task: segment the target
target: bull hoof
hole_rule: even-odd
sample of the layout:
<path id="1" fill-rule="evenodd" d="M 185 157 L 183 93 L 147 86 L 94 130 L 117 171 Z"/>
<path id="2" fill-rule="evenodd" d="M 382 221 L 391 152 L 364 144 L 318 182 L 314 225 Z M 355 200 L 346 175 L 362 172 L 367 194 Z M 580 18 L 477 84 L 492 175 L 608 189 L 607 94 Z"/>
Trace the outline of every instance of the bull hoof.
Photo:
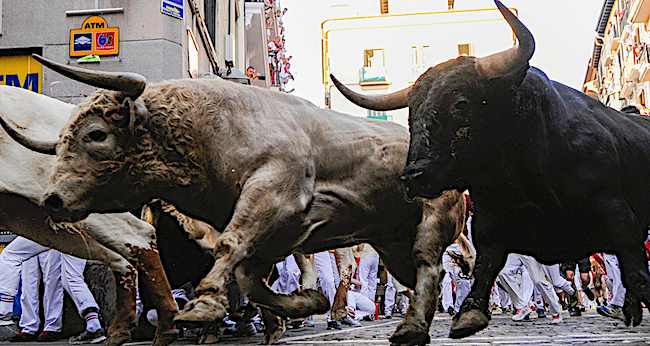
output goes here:
<path id="1" fill-rule="evenodd" d="M 155 337 L 153 341 L 152 346 L 165 346 L 169 345 L 175 341 L 179 336 L 180 332 L 178 329 L 171 329 L 162 332 L 158 332 Z"/>
<path id="2" fill-rule="evenodd" d="M 449 337 L 453 339 L 458 339 L 470 336 L 487 327 L 489 320 L 488 316 L 483 312 L 477 309 L 472 309 L 465 312 L 462 312 L 458 314 L 453 318 Z"/>
<path id="3" fill-rule="evenodd" d="M 629 290 L 626 292 L 623 309 L 623 313 L 625 317 L 625 325 L 629 327 L 630 325 L 637 326 L 641 323 L 642 317 L 642 308 L 639 299 L 631 294 Z"/>
<path id="4" fill-rule="evenodd" d="M 391 344 L 406 345 L 424 345 L 430 343 L 430 337 L 428 333 L 428 329 L 423 325 L 417 325 L 412 323 L 404 322 L 401 323 L 393 334 L 389 339 Z"/>
<path id="5" fill-rule="evenodd" d="M 283 336 L 286 331 L 286 326 L 284 321 L 283 320 L 277 325 L 275 325 L 274 328 L 267 327 L 265 330 L 264 339 L 264 344 L 268 345 L 276 343 Z"/>
<path id="6" fill-rule="evenodd" d="M 331 311 L 331 319 L 335 321 L 339 321 L 344 319 L 347 315 L 347 309 L 344 307 L 343 307 Z"/>
<path id="7" fill-rule="evenodd" d="M 103 345 L 106 346 L 120 346 L 126 343 L 130 340 L 130 334 L 128 330 L 126 331 L 122 331 L 114 333 L 109 333 L 108 337 L 104 343 Z"/>
<path id="8" fill-rule="evenodd" d="M 187 303 L 183 311 L 179 312 L 174 318 L 174 322 L 178 322 L 182 323 L 187 322 L 208 322 L 217 321 L 223 319 L 226 314 L 226 310 L 223 305 L 218 302 L 213 298 L 208 296 L 201 296 Z"/>

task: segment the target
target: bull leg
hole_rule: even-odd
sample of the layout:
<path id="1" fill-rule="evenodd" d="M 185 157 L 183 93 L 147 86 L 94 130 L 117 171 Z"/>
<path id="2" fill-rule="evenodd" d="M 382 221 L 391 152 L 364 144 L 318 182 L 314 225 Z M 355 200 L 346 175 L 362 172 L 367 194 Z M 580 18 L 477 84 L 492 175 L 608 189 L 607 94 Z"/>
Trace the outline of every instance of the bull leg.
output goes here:
<path id="1" fill-rule="evenodd" d="M 616 256 L 619 258 L 623 286 L 627 288 L 623 308 L 626 326 L 638 326 L 642 320 L 642 308 L 640 304 L 642 300 L 650 309 L 650 276 L 648 272 L 646 253 L 644 248 L 640 246 L 636 246 L 635 250 L 622 252 Z"/>
<path id="2" fill-rule="evenodd" d="M 356 263 L 352 249 L 349 247 L 336 250 L 336 261 L 340 278 L 340 283 L 337 289 L 331 309 L 330 314 L 333 321 L 341 320 L 347 316 L 347 294 L 350 288 L 352 276 L 356 269 Z"/>
<path id="3" fill-rule="evenodd" d="M 236 206 L 232 219 L 216 242 L 215 255 L 216 261 L 210 273 L 201 281 L 196 291 L 198 297 L 188 303 L 183 311 L 176 317 L 176 321 L 213 321 L 222 319 L 226 314 L 227 298 L 226 282 L 241 262 L 253 255 L 256 244 L 260 244 L 274 238 L 281 242 L 290 239 L 298 239 L 302 230 L 301 224 L 302 216 L 311 197 L 303 190 L 304 172 L 300 171 L 301 177 L 297 177 L 284 170 L 277 176 L 268 172 L 278 171 L 278 163 L 274 162 L 274 166 L 259 170 L 245 184 Z M 275 237 L 278 232 L 287 231 L 284 238 Z M 247 290 L 240 284 L 243 292 Z M 269 263 L 263 268 L 268 270 Z"/>
<path id="4" fill-rule="evenodd" d="M 108 346 L 118 346 L 123 344 L 130 340 L 130 331 L 134 325 L 136 320 L 136 300 L 135 283 L 137 279 L 137 275 L 134 270 L 127 273 L 114 272 L 116 283 L 116 298 L 117 304 L 116 309 L 116 313 L 111 324 L 108 329 L 108 338 L 104 345 Z"/>
<path id="5" fill-rule="evenodd" d="M 264 344 L 272 344 L 276 342 L 283 336 L 286 331 L 286 327 L 284 319 L 278 316 L 271 311 L 265 308 L 261 308 L 262 317 L 265 327 Z"/>
<path id="6" fill-rule="evenodd" d="M 269 267 L 254 257 L 245 261 L 235 269 L 235 275 L 238 283 L 243 291 L 248 293 L 250 299 L 260 306 L 270 310 L 274 313 L 282 317 L 297 318 L 302 318 L 317 314 L 321 314 L 326 313 L 329 309 L 329 303 L 324 295 L 319 291 L 311 289 L 304 289 L 296 291 L 290 294 L 280 294 L 272 291 L 264 279 L 265 273 L 259 269 Z"/>
<path id="7" fill-rule="evenodd" d="M 179 332 L 174 325 L 173 319 L 178 311 L 178 307 L 175 301 L 171 295 L 171 288 L 161 263 L 158 252 L 153 250 L 141 251 L 137 256 L 137 267 L 143 279 L 140 281 L 143 294 L 143 298 L 155 306 L 158 313 L 158 326 L 153 343 L 154 346 L 165 346 L 171 344 L 178 336 Z"/>
<path id="8" fill-rule="evenodd" d="M 488 309 L 490 290 L 499 272 L 505 263 L 506 253 L 502 248 L 483 246 L 477 249 L 477 258 L 474 273 L 475 279 L 470 292 L 461 307 L 460 312 L 453 318 L 449 338 L 461 338 L 472 335 L 488 326 L 489 318 Z M 485 234 L 492 234 L 487 229 Z"/>
<path id="9" fill-rule="evenodd" d="M 640 302 L 645 302 L 647 306 L 650 301 L 650 276 L 647 259 L 643 243 L 647 236 L 647 226 L 639 224 L 634 213 L 627 203 L 617 198 L 602 197 L 596 200 L 596 210 L 608 211 L 601 216 L 605 228 L 614 234 L 613 241 L 620 266 L 622 282 L 626 290 L 623 310 L 625 317 L 625 324 L 636 326 L 642 322 L 642 310 Z"/>
<path id="10" fill-rule="evenodd" d="M 412 251 L 416 267 L 415 291 L 413 296 L 413 300 L 408 309 L 405 318 L 391 337 L 390 342 L 398 344 L 426 344 L 430 342 L 429 330 L 437 307 L 440 281 L 443 274 L 441 263 L 444 250 L 461 235 L 465 225 L 465 210 L 463 197 L 456 193 L 447 193 L 445 197 L 434 200 L 426 201 L 423 207 L 423 215 L 422 220 L 418 226 L 413 244 Z"/>

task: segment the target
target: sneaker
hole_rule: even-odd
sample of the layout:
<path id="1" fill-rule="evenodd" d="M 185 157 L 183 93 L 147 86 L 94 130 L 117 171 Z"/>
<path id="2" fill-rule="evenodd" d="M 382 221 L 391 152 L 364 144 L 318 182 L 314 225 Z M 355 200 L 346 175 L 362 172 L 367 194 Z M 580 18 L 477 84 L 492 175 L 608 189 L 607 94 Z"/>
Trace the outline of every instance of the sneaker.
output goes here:
<path id="1" fill-rule="evenodd" d="M 538 318 L 540 318 L 541 319 L 546 318 L 545 310 L 543 309 L 538 308 L 536 311 L 537 313 Z"/>
<path id="2" fill-rule="evenodd" d="M 611 304 L 613 305 L 609 305 L 598 307 L 597 309 L 597 313 L 603 316 L 621 320 L 625 320 L 621 307 Z"/>
<path id="3" fill-rule="evenodd" d="M 327 324 L 327 330 L 333 330 L 331 329 L 340 330 L 342 329 L 341 324 L 337 321 L 328 321 Z"/>
<path id="4" fill-rule="evenodd" d="M 447 309 L 447 313 L 451 316 L 453 316 L 451 317 L 455 316 L 456 312 L 455 311 L 452 307 L 450 307 Z"/>
<path id="5" fill-rule="evenodd" d="M 499 315 L 503 313 L 503 310 L 498 306 L 494 306 L 491 311 L 491 314 L 495 315 Z"/>
<path id="6" fill-rule="evenodd" d="M 354 327 L 358 327 L 362 326 L 360 322 L 355 319 L 351 318 L 350 316 L 346 316 L 341 322 L 344 324 Z"/>
<path id="7" fill-rule="evenodd" d="M 582 312 L 578 307 L 572 307 L 574 308 L 569 308 L 569 315 L 572 317 L 577 317 L 581 316 Z"/>
<path id="8" fill-rule="evenodd" d="M 11 342 L 28 342 L 35 341 L 38 337 L 34 334 L 29 333 L 21 331 L 12 337 L 10 339 Z"/>
<path id="9" fill-rule="evenodd" d="M 0 315 L 0 326 L 14 326 L 15 324 L 12 318 L 12 314 L 10 313 L 5 315 Z"/>
<path id="10" fill-rule="evenodd" d="M 106 338 L 104 329 L 103 328 L 94 332 L 84 331 L 80 334 L 76 336 L 74 336 L 69 339 L 69 343 L 73 345 L 86 344 L 95 344 L 103 342 Z"/>
<path id="11" fill-rule="evenodd" d="M 557 314 L 552 316 L 552 320 L 551 323 L 554 324 L 558 324 L 562 322 L 562 318 L 561 314 Z"/>
<path id="12" fill-rule="evenodd" d="M 517 309 L 516 313 L 512 318 L 513 321 L 524 321 L 527 317 L 528 319 L 531 313 L 532 313 L 531 309 L 527 306 L 521 309 Z"/>
<path id="13" fill-rule="evenodd" d="M 526 320 L 531 319 L 529 320 L 534 320 L 538 319 L 538 315 L 536 310 L 532 310 L 531 308 L 531 311 L 529 315 L 528 314 L 528 319 L 524 319 Z"/>
<path id="14" fill-rule="evenodd" d="M 387 314 L 383 316 L 383 319 L 392 319 L 392 314 Z"/>
<path id="15" fill-rule="evenodd" d="M 370 315 L 364 316 L 363 319 L 365 321 L 373 321 L 374 319 L 374 314 L 372 314 Z"/>
<path id="16" fill-rule="evenodd" d="M 38 335 L 37 340 L 39 342 L 49 342 L 59 340 L 63 337 L 62 336 L 60 332 L 48 331 L 43 331 Z"/>

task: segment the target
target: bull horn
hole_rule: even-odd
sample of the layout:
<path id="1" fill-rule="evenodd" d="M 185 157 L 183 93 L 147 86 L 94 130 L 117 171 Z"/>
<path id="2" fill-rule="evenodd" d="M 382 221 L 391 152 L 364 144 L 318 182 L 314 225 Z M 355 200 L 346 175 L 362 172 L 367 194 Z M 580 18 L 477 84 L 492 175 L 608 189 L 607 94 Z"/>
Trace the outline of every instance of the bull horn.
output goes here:
<path id="1" fill-rule="evenodd" d="M 29 138 L 19 132 L 13 127 L 8 124 L 2 116 L 0 116 L 0 125 L 7 133 L 10 137 L 23 146 L 31 150 L 42 154 L 51 155 L 56 155 L 56 150 L 57 141 L 47 142 L 49 141 L 42 141 Z"/>
<path id="2" fill-rule="evenodd" d="M 365 95 L 357 93 L 341 83 L 334 75 L 330 74 L 330 77 L 337 89 L 349 100 L 353 103 L 361 107 L 377 111 L 388 111 L 408 107 L 408 95 L 412 88 L 412 86 L 403 89 L 386 95 Z"/>
<path id="3" fill-rule="evenodd" d="M 523 23 L 505 6 L 499 0 L 495 0 L 496 5 L 503 16 L 513 31 L 518 41 L 518 46 L 486 57 L 479 58 L 477 63 L 479 70 L 484 77 L 493 78 L 503 76 L 507 74 L 521 69 L 527 66 L 529 61 L 533 55 L 535 50 L 535 41 L 533 35 Z"/>
<path id="4" fill-rule="evenodd" d="M 91 70 L 59 63 L 36 54 L 32 54 L 33 58 L 54 71 L 74 80 L 96 87 L 110 90 L 119 91 L 134 100 L 140 96 L 146 87 L 146 81 L 145 77 L 137 73 L 123 72 L 111 72 Z"/>

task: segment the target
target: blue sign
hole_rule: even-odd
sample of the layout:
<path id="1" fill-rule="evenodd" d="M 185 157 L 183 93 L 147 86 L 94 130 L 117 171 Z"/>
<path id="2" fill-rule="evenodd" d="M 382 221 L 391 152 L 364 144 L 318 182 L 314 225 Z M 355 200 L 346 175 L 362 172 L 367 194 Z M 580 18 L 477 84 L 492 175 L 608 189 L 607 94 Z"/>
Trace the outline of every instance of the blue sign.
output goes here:
<path id="1" fill-rule="evenodd" d="M 92 33 L 89 32 L 74 34 L 73 39 L 74 50 L 77 51 L 91 51 L 92 49 Z"/>
<path id="2" fill-rule="evenodd" d="M 161 0 L 161 13 L 180 19 L 183 19 L 184 11 L 184 0 Z"/>

